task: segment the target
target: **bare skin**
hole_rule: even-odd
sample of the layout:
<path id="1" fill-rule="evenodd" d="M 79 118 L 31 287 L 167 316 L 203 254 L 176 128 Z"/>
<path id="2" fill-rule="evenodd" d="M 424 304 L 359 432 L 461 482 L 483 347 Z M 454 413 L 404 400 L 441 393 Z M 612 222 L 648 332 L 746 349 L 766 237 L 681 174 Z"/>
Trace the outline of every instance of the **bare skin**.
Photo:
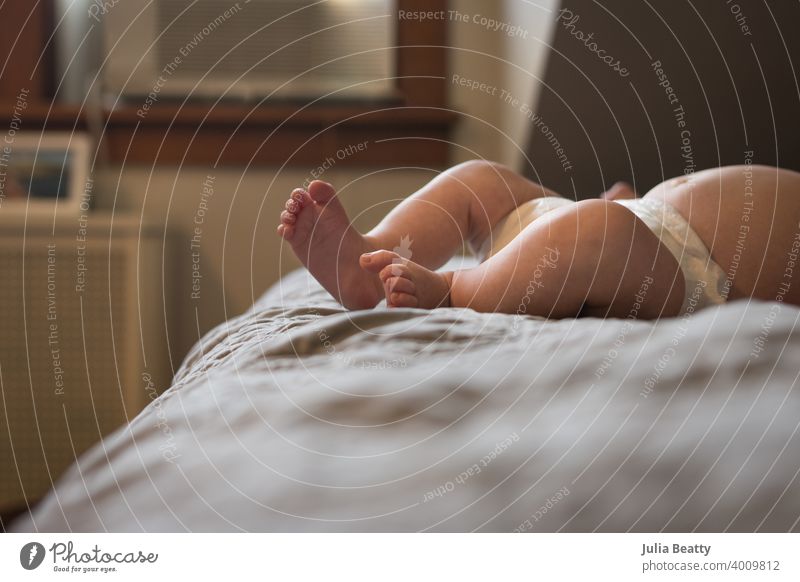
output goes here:
<path id="1" fill-rule="evenodd" d="M 353 228 L 332 186 L 324 182 L 314 180 L 307 190 L 295 189 L 286 204 L 277 231 L 291 246 L 297 257 L 324 287 L 329 292 L 348 309 L 360 309 L 374 307 L 383 297 L 383 287 L 377 278 L 364 272 L 359 266 L 358 259 L 362 254 L 379 248 Z"/>
<path id="2" fill-rule="evenodd" d="M 398 247 L 407 236 L 412 242 L 411 254 L 415 263 L 432 270 L 443 266 L 467 241 L 473 249 L 479 248 L 497 222 L 520 204 L 537 197 L 558 195 L 556 193 L 527 180 L 501 165 L 488 162 L 466 162 L 444 172 L 392 210 L 380 224 L 366 235 L 359 234 L 352 226 L 331 185 L 320 181 L 311 182 L 307 191 L 296 188 L 286 203 L 277 231 L 291 246 L 296 255 L 328 292 L 349 309 L 373 308 L 384 296 L 383 284 L 377 274 L 360 268 L 359 257 L 367 252 Z"/>
<path id="3" fill-rule="evenodd" d="M 749 166 L 732 166 L 698 172 L 690 176 L 666 181 L 649 191 L 645 196 L 660 198 L 678 210 L 690 224 L 709 250 L 712 257 L 728 276 L 730 289 L 729 300 L 751 297 L 764 300 L 776 300 L 782 283 L 789 283 L 788 293 L 782 297 L 787 303 L 800 304 L 800 281 L 792 281 L 792 275 L 800 272 L 791 262 L 790 254 L 800 235 L 800 173 L 768 166 L 753 165 Z"/>
<path id="4" fill-rule="evenodd" d="M 522 313 L 558 318 L 584 315 L 625 317 L 631 310 L 634 297 L 646 282 L 649 292 L 637 312 L 640 317 L 649 318 L 678 314 L 683 298 L 683 280 L 678 264 L 653 233 L 644 225 L 637 227 L 635 216 L 622 206 L 601 200 L 588 200 L 551 211 L 527 227 L 508 245 L 475 268 L 441 273 L 432 271 L 387 251 L 371 252 L 369 262 L 361 264 L 367 270 L 378 273 L 384 283 L 388 306 L 432 308 L 438 306 L 468 307 L 483 312 Z"/>
<path id="5" fill-rule="evenodd" d="M 676 315 L 683 301 L 684 281 L 678 262 L 646 225 L 628 209 L 612 201 L 636 197 L 631 186 L 617 182 L 599 199 L 583 201 L 554 209 L 525 226 L 511 242 L 475 268 L 441 273 L 435 271 L 468 243 L 473 250 L 480 248 L 498 222 L 516 207 L 537 197 L 558 195 L 500 165 L 482 161 L 464 163 L 445 172 L 395 208 L 378 226 L 364 236 L 353 229 L 331 185 L 313 181 L 307 191 L 295 190 L 286 205 L 278 231 L 321 284 L 345 306 L 354 310 L 374 307 L 385 296 L 388 307 L 416 307 L 430 309 L 443 306 L 467 307 L 486 312 L 523 313 L 553 317 L 573 317 L 582 315 L 626 317 L 638 296 L 637 317 L 648 318 Z M 777 195 L 778 189 L 800 190 L 800 174 L 771 168 L 772 182 L 759 167 L 758 191 L 775 191 L 770 204 L 769 194 L 760 194 L 759 210 L 749 223 L 752 242 L 747 253 L 737 253 L 729 229 L 741 221 L 741 208 L 734 208 L 739 198 L 731 192 L 742 169 L 726 168 L 698 173 L 689 188 L 680 180 L 664 183 L 647 194 L 662 197 L 686 217 L 723 269 L 733 264 L 733 256 L 741 257 L 736 275 L 732 280 L 731 297 L 746 296 L 774 299 L 774 287 L 783 275 L 784 260 L 780 251 L 791 247 L 800 211 L 798 196 Z M 796 285 L 786 300 L 800 304 L 800 285 Z M 408 253 L 393 252 L 404 239 L 412 243 Z M 764 252 L 778 255 L 764 260 Z"/>

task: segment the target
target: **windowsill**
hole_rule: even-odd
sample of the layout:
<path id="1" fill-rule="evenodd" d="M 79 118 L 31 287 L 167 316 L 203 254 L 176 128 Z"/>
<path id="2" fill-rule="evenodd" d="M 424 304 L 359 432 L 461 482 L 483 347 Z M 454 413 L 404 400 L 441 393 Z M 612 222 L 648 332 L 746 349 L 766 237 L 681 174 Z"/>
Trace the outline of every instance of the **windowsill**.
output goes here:
<path id="1" fill-rule="evenodd" d="M 455 112 L 441 108 L 403 106 L 399 100 L 382 102 L 356 103 L 321 103 L 310 106 L 288 103 L 256 107 L 247 104 L 177 103 L 155 103 L 147 112 L 128 104 L 100 115 L 104 147 L 110 160 L 119 163 L 155 164 L 274 165 L 306 165 L 315 163 L 366 142 L 365 146 L 336 160 L 339 165 L 423 165 L 427 167 L 441 167 L 448 163 L 448 135 L 458 116 Z M 38 103 L 30 103 L 23 113 L 22 131 L 84 131 L 88 127 L 86 111 L 77 106 L 56 105 L 51 108 Z M 2 122 L 8 124 L 13 105 L 6 103 L 1 106 Z"/>

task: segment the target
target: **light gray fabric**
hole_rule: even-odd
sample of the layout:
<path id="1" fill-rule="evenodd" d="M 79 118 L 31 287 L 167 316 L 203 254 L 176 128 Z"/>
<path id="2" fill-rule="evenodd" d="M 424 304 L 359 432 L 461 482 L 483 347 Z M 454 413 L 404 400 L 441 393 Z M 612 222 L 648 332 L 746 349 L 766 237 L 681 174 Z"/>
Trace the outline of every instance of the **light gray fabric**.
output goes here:
<path id="1" fill-rule="evenodd" d="M 171 388 L 130 423 L 83 456 L 32 515 L 15 523 L 15 531 L 238 531 L 373 531 L 377 530 L 488 531 L 686 531 L 783 531 L 800 529 L 800 418 L 798 309 L 779 304 L 737 302 L 705 310 L 688 318 L 649 322 L 591 319 L 555 321 L 510 315 L 481 314 L 461 309 L 344 311 L 303 272 L 295 272 L 266 294 L 249 312 L 209 332 L 186 359 Z"/>

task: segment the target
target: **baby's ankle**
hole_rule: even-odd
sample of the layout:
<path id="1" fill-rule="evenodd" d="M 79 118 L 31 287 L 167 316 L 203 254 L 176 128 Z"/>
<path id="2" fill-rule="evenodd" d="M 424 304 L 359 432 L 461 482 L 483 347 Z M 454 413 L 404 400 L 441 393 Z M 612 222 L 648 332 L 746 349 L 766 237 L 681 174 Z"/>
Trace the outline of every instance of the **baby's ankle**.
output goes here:
<path id="1" fill-rule="evenodd" d="M 452 288 L 455 271 L 448 271 L 440 273 L 445 283 L 447 288 L 446 295 L 442 300 L 441 307 L 452 307 L 456 306 L 452 304 Z"/>

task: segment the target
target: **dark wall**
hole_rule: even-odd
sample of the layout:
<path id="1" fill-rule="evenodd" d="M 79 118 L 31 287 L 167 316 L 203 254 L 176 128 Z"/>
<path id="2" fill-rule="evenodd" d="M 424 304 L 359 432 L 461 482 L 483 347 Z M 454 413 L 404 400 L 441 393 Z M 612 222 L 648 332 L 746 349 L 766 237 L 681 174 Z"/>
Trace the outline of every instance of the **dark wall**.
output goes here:
<path id="1" fill-rule="evenodd" d="M 691 2 L 684 0 L 574 0 L 562 3 L 563 12 L 552 14 L 557 21 L 531 139 L 526 175 L 567 196 L 593 197 L 617 180 L 628 180 L 642 193 L 667 178 L 710 167 L 743 163 L 749 161 L 800 170 L 800 1 L 712 0 Z M 652 63 L 660 61 L 662 71 L 658 73 Z M 667 95 L 667 85 L 675 93 Z"/>

